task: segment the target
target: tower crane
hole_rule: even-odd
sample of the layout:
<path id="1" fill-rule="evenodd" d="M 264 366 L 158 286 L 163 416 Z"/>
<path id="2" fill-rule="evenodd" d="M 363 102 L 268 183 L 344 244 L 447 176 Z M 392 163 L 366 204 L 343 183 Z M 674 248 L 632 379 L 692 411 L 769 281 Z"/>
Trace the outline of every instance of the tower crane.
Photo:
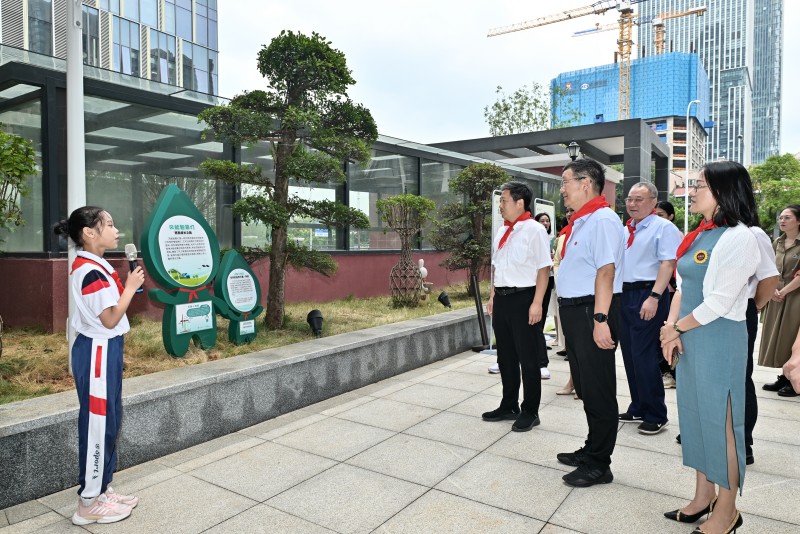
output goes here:
<path id="1" fill-rule="evenodd" d="M 639 25 L 650 23 L 654 26 L 654 52 L 656 55 L 664 53 L 665 49 L 665 37 L 666 31 L 664 21 L 690 15 L 703 16 L 708 8 L 704 7 L 697 7 L 683 12 L 675 11 L 671 11 L 663 12 L 657 15 L 648 17 L 638 17 L 638 15 L 634 15 L 633 24 Z M 596 24 L 594 28 L 573 33 L 573 37 L 579 37 L 607 31 L 615 30 L 618 26 L 617 24 L 610 24 L 604 25 Z"/>
<path id="2" fill-rule="evenodd" d="M 632 45 L 632 30 L 634 15 L 632 6 L 647 0 L 601 0 L 589 5 L 564 11 L 554 14 L 490 30 L 487 37 L 491 37 L 529 29 L 594 14 L 602 14 L 615 8 L 619 11 L 620 17 L 618 21 L 619 35 L 617 43 L 620 70 L 619 79 L 619 120 L 629 119 L 630 107 L 630 65 Z"/>

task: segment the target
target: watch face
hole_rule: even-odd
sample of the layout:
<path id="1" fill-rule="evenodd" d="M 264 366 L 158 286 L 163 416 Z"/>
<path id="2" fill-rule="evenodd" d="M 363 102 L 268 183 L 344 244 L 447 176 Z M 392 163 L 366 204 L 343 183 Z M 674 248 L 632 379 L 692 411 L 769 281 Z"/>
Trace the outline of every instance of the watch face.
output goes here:
<path id="1" fill-rule="evenodd" d="M 594 314 L 593 318 L 598 322 L 606 322 L 608 317 L 606 314 L 598 313 L 599 314 Z"/>

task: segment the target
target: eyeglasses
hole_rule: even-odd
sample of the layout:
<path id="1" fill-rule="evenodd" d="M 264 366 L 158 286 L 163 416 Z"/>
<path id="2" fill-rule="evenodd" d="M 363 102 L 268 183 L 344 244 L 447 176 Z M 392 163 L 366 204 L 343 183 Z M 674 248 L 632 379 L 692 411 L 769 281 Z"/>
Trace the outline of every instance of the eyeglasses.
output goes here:
<path id="1" fill-rule="evenodd" d="M 693 189 L 696 191 L 700 189 L 706 188 L 709 186 L 705 183 L 703 183 L 699 181 L 689 185 L 689 188 Z"/>
<path id="2" fill-rule="evenodd" d="M 626 203 L 639 204 L 640 204 L 646 201 L 646 200 L 656 198 L 652 196 L 649 197 L 628 197 L 624 199 Z"/>
<path id="3" fill-rule="evenodd" d="M 566 188 L 567 184 L 571 182 L 583 180 L 583 179 L 587 177 L 583 176 L 579 176 L 581 177 L 577 177 L 568 179 L 563 179 L 561 183 L 561 188 Z"/>

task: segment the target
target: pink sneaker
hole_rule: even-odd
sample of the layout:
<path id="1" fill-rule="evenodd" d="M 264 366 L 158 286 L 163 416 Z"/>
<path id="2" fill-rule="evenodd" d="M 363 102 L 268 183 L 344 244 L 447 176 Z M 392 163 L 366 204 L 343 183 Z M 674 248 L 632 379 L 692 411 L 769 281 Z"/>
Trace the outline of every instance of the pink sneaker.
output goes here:
<path id="1" fill-rule="evenodd" d="M 122 504 L 128 506 L 132 509 L 138 506 L 139 498 L 133 495 L 126 495 L 115 492 L 112 487 L 108 486 L 105 494 L 108 501 L 115 504 Z"/>
<path id="2" fill-rule="evenodd" d="M 78 509 L 72 517 L 72 524 L 81 526 L 96 523 L 111 523 L 123 520 L 131 514 L 132 507 L 123 504 L 113 503 L 104 495 L 100 495 L 90 505 L 85 506 L 79 497 Z"/>

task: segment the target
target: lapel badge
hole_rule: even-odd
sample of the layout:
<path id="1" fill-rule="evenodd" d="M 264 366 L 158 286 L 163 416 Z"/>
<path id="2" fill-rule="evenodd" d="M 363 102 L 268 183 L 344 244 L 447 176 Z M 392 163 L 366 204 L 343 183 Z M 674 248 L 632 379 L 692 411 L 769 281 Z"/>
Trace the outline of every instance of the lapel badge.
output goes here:
<path id="1" fill-rule="evenodd" d="M 699 264 L 701 264 L 705 263 L 708 259 L 708 255 L 707 251 L 703 250 L 699 250 L 694 256 L 694 261 Z"/>

